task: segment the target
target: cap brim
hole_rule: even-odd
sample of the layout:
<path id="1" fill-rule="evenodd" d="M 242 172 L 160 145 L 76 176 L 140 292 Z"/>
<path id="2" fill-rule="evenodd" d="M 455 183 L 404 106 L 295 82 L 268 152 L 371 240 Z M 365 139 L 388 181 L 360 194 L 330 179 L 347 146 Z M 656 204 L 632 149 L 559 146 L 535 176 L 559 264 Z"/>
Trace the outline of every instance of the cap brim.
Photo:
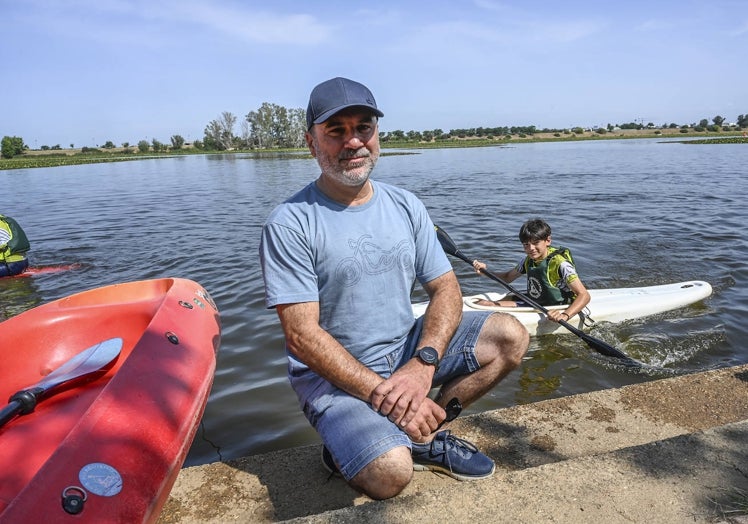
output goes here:
<path id="1" fill-rule="evenodd" d="M 341 106 L 329 110 L 323 113 L 313 120 L 313 124 L 318 124 L 322 123 L 326 121 L 331 117 L 341 111 L 348 108 L 355 107 L 359 107 L 363 109 L 367 110 L 374 114 L 380 118 L 384 116 L 383 112 L 373 107 L 365 105 L 359 104 L 349 104 Z"/>

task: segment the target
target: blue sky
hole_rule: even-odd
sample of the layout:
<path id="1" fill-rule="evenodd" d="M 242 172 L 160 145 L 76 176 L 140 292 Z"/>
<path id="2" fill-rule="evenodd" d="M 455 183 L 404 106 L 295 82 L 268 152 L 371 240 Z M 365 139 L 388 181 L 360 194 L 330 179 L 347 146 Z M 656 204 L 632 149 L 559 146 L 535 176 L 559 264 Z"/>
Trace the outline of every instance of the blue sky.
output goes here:
<path id="1" fill-rule="evenodd" d="M 748 2 L 741 0 L 666 0 L 586 1 L 454 0 L 355 2 L 348 1 L 132 0 L 0 0 L 0 94 L 0 135 L 20 136 L 31 148 L 57 144 L 76 147 L 157 139 L 166 143 L 177 133 L 189 140 L 201 138 L 206 125 L 226 110 L 241 118 L 266 101 L 288 107 L 306 107 L 309 91 L 319 82 L 335 76 L 346 76 L 369 85 L 386 117 L 380 121 L 380 130 L 421 130 L 526 125 L 555 128 L 615 124 L 635 121 L 682 124 L 722 115 L 729 123 L 748 111 Z"/>

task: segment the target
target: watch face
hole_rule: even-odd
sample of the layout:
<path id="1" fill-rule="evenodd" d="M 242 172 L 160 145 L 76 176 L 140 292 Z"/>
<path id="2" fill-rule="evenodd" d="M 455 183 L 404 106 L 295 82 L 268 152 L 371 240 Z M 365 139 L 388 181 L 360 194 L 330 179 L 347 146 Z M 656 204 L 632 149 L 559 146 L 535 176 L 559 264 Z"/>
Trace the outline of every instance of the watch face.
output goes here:
<path id="1" fill-rule="evenodd" d="M 418 357 L 426 363 L 434 365 L 438 364 L 438 352 L 434 348 L 430 347 L 423 347 L 418 353 Z"/>

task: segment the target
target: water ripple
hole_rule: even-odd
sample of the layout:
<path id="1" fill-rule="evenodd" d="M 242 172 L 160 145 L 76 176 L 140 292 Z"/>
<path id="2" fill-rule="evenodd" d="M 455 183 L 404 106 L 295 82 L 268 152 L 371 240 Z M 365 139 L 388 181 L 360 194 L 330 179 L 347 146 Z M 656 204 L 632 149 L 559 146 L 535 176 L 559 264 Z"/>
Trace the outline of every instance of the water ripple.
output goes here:
<path id="1" fill-rule="evenodd" d="M 520 145 L 509 147 L 420 151 L 416 154 L 383 156 L 374 174 L 378 179 L 405 187 L 423 198 L 435 222 L 445 229 L 466 255 L 486 261 L 491 269 L 503 271 L 518 263 L 523 254 L 516 234 L 522 222 L 537 215 L 551 222 L 555 243 L 571 248 L 587 287 L 639 286 L 694 279 L 710 281 L 715 292 L 705 302 L 674 312 L 620 325 L 598 324 L 592 334 L 648 364 L 680 373 L 748 362 L 743 342 L 748 338 L 748 291 L 748 243 L 744 235 L 743 171 L 748 162 L 748 147 L 691 146 L 648 140 L 611 141 Z M 318 175 L 317 165 L 306 155 L 207 155 L 134 162 L 0 172 L 6 205 L 1 212 L 19 219 L 32 241 L 31 263 L 35 265 L 81 264 L 80 269 L 29 279 L 0 279 L 0 318 L 6 318 L 47 301 L 102 285 L 132 280 L 177 276 L 197 280 L 211 293 L 221 312 L 223 332 L 213 390 L 204 417 L 203 437 L 195 440 L 186 463 L 190 465 L 317 442 L 287 382 L 283 336 L 275 312 L 266 310 L 257 251 L 261 225 L 272 208 Z M 658 374 L 632 373 L 613 360 L 599 355 L 574 335 L 535 338 L 521 368 L 466 411 L 473 412 L 657 379 Z M 460 260 L 452 261 L 465 294 L 497 290 L 497 286 Z M 422 290 L 416 289 L 414 299 L 425 299 Z"/>

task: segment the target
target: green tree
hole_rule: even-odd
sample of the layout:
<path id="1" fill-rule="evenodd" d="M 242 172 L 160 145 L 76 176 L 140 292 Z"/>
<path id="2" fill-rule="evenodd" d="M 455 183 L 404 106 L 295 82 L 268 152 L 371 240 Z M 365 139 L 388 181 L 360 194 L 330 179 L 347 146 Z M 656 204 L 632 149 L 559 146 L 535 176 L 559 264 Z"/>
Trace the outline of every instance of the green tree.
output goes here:
<path id="1" fill-rule="evenodd" d="M 390 140 L 393 141 L 402 141 L 405 139 L 405 135 L 404 131 L 400 130 L 394 130 L 389 133 Z"/>
<path id="2" fill-rule="evenodd" d="M 8 136 L 4 136 L 0 144 L 0 156 L 9 159 L 15 156 L 22 154 L 27 147 L 24 143 L 22 138 L 14 136 L 12 137 Z"/>
<path id="3" fill-rule="evenodd" d="M 712 122 L 713 122 L 715 126 L 722 126 L 725 119 L 722 117 L 718 115 L 714 117 L 713 116 Z"/>
<path id="4" fill-rule="evenodd" d="M 212 121 L 207 125 L 204 131 L 204 147 L 208 150 L 227 150 L 233 147 L 235 138 L 233 129 L 237 119 L 231 112 L 223 112 L 220 118 Z"/>
<path id="5" fill-rule="evenodd" d="M 115 147 L 114 143 L 110 140 L 108 140 L 102 147 L 106 149 L 111 149 L 115 148 Z"/>
<path id="6" fill-rule="evenodd" d="M 290 109 L 276 104 L 265 102 L 255 111 L 250 111 L 245 117 L 245 121 L 248 125 L 246 141 L 249 147 L 270 148 L 279 147 L 286 148 L 303 147 L 305 143 L 305 136 L 306 126 L 305 111 L 301 108 Z"/>
<path id="7" fill-rule="evenodd" d="M 742 115 L 744 114 L 742 114 L 737 117 L 737 125 L 742 128 L 748 127 L 748 114 Z"/>
<path id="8" fill-rule="evenodd" d="M 204 130 L 204 137 L 203 142 L 205 150 L 224 150 L 220 139 L 222 131 L 221 126 L 218 120 L 211 120 Z"/>
<path id="9" fill-rule="evenodd" d="M 148 152 L 150 148 L 149 143 L 145 140 L 140 140 L 137 146 L 140 153 L 146 153 Z"/>
<path id="10" fill-rule="evenodd" d="M 185 140 L 181 135 L 173 135 L 171 138 L 172 149 L 175 150 L 180 150 L 184 146 Z"/>
<path id="11" fill-rule="evenodd" d="M 155 138 L 153 138 L 151 144 L 151 146 L 154 152 L 166 151 L 166 146 Z"/>

